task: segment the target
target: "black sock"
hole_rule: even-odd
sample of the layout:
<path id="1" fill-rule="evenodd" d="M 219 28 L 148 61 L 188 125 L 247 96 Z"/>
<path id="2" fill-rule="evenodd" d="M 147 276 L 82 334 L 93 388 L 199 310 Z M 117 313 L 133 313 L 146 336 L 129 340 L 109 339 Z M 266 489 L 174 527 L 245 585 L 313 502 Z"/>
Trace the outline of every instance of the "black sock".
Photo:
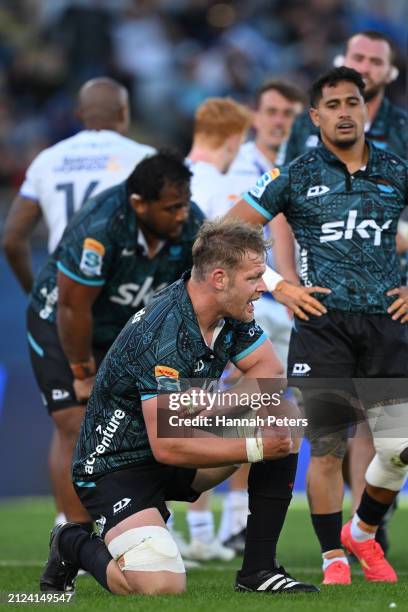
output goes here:
<path id="1" fill-rule="evenodd" d="M 360 519 L 361 520 L 369 525 L 375 526 L 380 525 L 383 518 L 393 503 L 385 504 L 377 501 L 370 496 L 365 489 L 363 493 L 360 504 L 357 510 L 357 514 Z"/>
<path id="2" fill-rule="evenodd" d="M 342 547 L 340 537 L 342 525 L 342 511 L 334 513 L 326 514 L 311 514 L 311 518 L 314 529 L 321 546 L 322 554 L 330 550 L 341 549 Z"/>
<path id="3" fill-rule="evenodd" d="M 101 538 L 95 534 L 90 535 L 79 526 L 76 528 L 70 528 L 65 530 L 61 535 L 59 544 L 63 559 L 89 572 L 105 589 L 109 590 L 107 582 L 107 567 L 112 558 L 105 544 Z"/>
<path id="4" fill-rule="evenodd" d="M 250 513 L 248 517 L 245 548 L 241 575 L 249 575 L 263 569 L 270 569 L 276 567 L 275 557 L 277 544 L 292 496 L 292 491 L 295 478 L 298 456 L 297 454 L 291 454 L 284 458 L 273 461 L 254 463 L 251 467 L 248 480 L 249 502 L 249 509 Z"/>

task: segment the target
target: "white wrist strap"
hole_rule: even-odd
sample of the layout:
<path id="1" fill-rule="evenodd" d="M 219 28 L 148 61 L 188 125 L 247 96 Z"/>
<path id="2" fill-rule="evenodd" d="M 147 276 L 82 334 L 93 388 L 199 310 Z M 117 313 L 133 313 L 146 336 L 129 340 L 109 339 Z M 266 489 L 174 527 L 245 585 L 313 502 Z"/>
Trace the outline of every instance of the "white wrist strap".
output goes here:
<path id="1" fill-rule="evenodd" d="M 246 438 L 246 450 L 248 462 L 251 463 L 258 462 L 263 460 L 263 442 L 261 437 L 257 438 Z"/>
<path id="2" fill-rule="evenodd" d="M 280 281 L 284 280 L 283 277 L 268 266 L 266 266 L 266 269 L 264 274 L 263 275 L 263 280 L 269 292 L 273 292 Z"/>

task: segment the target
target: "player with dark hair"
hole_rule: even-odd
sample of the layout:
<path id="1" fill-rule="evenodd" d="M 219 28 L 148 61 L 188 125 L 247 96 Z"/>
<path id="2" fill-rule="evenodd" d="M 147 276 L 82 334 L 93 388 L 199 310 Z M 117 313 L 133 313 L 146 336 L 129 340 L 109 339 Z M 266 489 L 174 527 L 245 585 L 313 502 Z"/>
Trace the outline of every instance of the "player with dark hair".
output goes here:
<path id="1" fill-rule="evenodd" d="M 263 280 L 266 244 L 261 229 L 237 221 L 204 223 L 193 247 L 193 268 L 178 281 L 154 296 L 148 306 L 137 312 L 123 329 L 100 367 L 82 426 L 73 462 L 73 478 L 78 494 L 92 516 L 100 525 L 104 540 L 86 533 L 79 524 L 68 523 L 56 527 L 52 533 L 50 556 L 40 582 L 42 591 L 68 591 L 74 588 L 74 578 L 79 566 L 87 569 L 104 588 L 116 594 L 175 594 L 185 590 L 186 581 L 184 565 L 177 547 L 165 523 L 168 517 L 167 500 L 194 501 L 202 492 L 228 477 L 236 467 L 233 463 L 252 462 L 249 484 L 251 521 L 266 541 L 245 557 L 246 567 L 262 567 L 245 576 L 238 572 L 236 590 L 276 593 L 319 592 L 316 587 L 296 581 L 281 567 L 275 566 L 275 552 L 271 542 L 274 538 L 275 506 L 268 493 L 276 486 L 272 478 L 274 464 L 286 457 L 292 460 L 295 443 L 286 430 L 264 437 L 252 427 L 250 437 L 228 439 L 194 428 L 191 436 L 172 436 L 160 429 L 161 417 L 170 418 L 163 401 L 187 379 L 196 378 L 198 365 L 202 383 L 219 378 L 230 359 L 244 374 L 247 386 L 257 378 L 267 378 L 276 367 L 277 358 L 266 335 L 253 319 L 253 303 L 266 288 Z M 292 494 L 291 486 L 283 480 L 280 484 L 282 497 L 288 505 Z M 237 404 L 230 409 L 243 411 Z"/>
<path id="2" fill-rule="evenodd" d="M 265 223 L 280 212 L 284 212 L 300 246 L 301 278 L 304 285 L 317 284 L 332 289 L 322 300 L 328 311 L 325 315 L 305 321 L 297 310 L 289 348 L 288 375 L 296 377 L 304 391 L 304 400 L 312 425 L 324 426 L 345 413 L 344 428 L 338 435 L 311 435 L 312 456 L 308 476 L 308 492 L 313 524 L 322 548 L 324 584 L 349 584 L 351 579 L 349 566 L 340 542 L 343 488 L 341 468 L 347 441 L 347 422 L 350 402 L 343 397 L 356 396 L 352 378 L 406 378 L 408 374 L 406 355 L 408 344 L 408 328 L 400 325 L 408 320 L 408 292 L 406 287 L 401 287 L 395 241 L 398 219 L 408 200 L 408 163 L 396 155 L 377 148 L 364 135 L 367 110 L 362 93 L 364 85 L 361 75 L 352 69 L 343 67 L 332 70 L 316 82 L 312 89 L 311 120 L 320 130 L 322 142 L 319 146 L 280 169 L 266 174 L 230 212 L 229 216 L 256 223 Z M 377 453 L 374 470 L 367 470 L 366 478 L 370 485 L 362 520 L 374 526 L 389 506 L 388 501 L 375 487 L 384 487 L 388 473 L 392 490 L 404 480 L 407 468 L 404 453 L 395 464 L 398 475 L 393 472 L 392 464 L 407 440 L 400 441 L 383 452 L 376 438 Z M 359 554 L 367 581 L 396 581 L 395 572 L 384 558 L 382 548 L 372 539 L 363 556 Z M 367 410 L 379 402 L 393 413 L 393 405 L 404 404 L 397 388 L 393 392 L 384 384 L 373 398 L 365 397 Z M 324 385 L 326 378 L 339 379 L 338 392 L 332 380 Z M 319 391 L 319 397 L 313 397 L 313 387 Z M 252 538 L 248 523 L 247 543 Z"/>
<path id="3" fill-rule="evenodd" d="M 96 367 L 131 314 L 146 303 L 155 291 L 174 281 L 191 264 L 191 249 L 197 231 L 204 217 L 195 205 L 190 205 L 190 172 L 178 155 L 170 152 L 160 152 L 141 161 L 125 181 L 88 200 L 67 227 L 61 241 L 37 277 L 30 298 L 28 313 L 28 338 L 33 369 L 48 410 L 56 426 L 60 441 L 59 480 L 63 509 L 68 519 L 89 524 L 90 517 L 80 503 L 73 489 L 70 475 L 72 453 L 84 412 L 84 407 L 93 383 Z"/>
<path id="4" fill-rule="evenodd" d="M 33 276 L 30 258 L 30 236 L 42 216 L 48 229 L 48 249 L 51 253 L 56 247 L 69 220 L 88 198 L 96 195 L 105 189 L 126 179 L 137 163 L 146 156 L 154 152 L 153 148 L 136 142 L 124 136 L 128 129 L 130 116 L 127 90 L 119 83 L 107 77 L 99 77 L 86 82 L 79 91 L 76 112 L 78 118 L 84 126 L 83 130 L 43 151 L 36 157 L 27 170 L 25 179 L 10 209 L 4 226 L 3 245 L 8 261 L 18 281 L 27 294 L 32 290 Z M 63 480 L 60 473 L 60 441 L 56 429 L 52 439 L 49 457 L 50 473 L 58 512 L 56 522 L 64 519 L 60 490 Z M 58 394 L 57 386 L 54 395 Z"/>
<path id="5" fill-rule="evenodd" d="M 406 158 L 408 151 L 408 114 L 405 110 L 394 105 L 385 97 L 385 90 L 387 85 L 398 78 L 398 70 L 394 64 L 395 60 L 395 53 L 393 45 L 389 38 L 382 33 L 370 30 L 355 33 L 347 40 L 345 54 L 336 58 L 335 63 L 340 64 L 353 69 L 360 73 L 365 83 L 364 97 L 367 105 L 367 119 L 365 127 L 366 137 L 372 141 L 376 146 Z M 304 112 L 295 121 L 287 149 L 285 163 L 289 162 L 317 145 L 319 140 L 319 128 L 312 123 L 308 112 Z"/>
<path id="6" fill-rule="evenodd" d="M 386 86 L 398 78 L 398 70 L 395 65 L 396 55 L 392 41 L 383 33 L 371 30 L 365 30 L 354 34 L 347 40 L 345 54 L 335 58 L 335 64 L 352 68 L 361 74 L 365 84 L 364 96 L 367 107 L 367 120 L 364 128 L 366 137 L 378 147 L 407 159 L 408 153 L 408 115 L 406 109 L 400 108 L 391 103 L 385 95 Z M 374 448 L 368 436 L 350 441 L 348 458 L 350 469 L 350 484 L 354 507 L 358 502 L 364 482 L 364 472 L 374 453 Z M 319 141 L 319 127 L 314 125 L 307 110 L 298 117 L 294 124 L 286 155 L 286 163 L 315 147 Z M 276 248 L 279 254 L 277 269 L 289 279 L 293 279 L 296 274 L 293 237 L 285 235 Z M 408 243 L 403 236 L 404 222 L 400 221 L 397 236 L 397 247 L 400 254 L 401 276 L 405 284 L 407 264 L 407 253 Z M 386 552 L 389 547 L 385 523 L 375 535 Z M 386 516 L 387 521 L 393 511 Z"/>

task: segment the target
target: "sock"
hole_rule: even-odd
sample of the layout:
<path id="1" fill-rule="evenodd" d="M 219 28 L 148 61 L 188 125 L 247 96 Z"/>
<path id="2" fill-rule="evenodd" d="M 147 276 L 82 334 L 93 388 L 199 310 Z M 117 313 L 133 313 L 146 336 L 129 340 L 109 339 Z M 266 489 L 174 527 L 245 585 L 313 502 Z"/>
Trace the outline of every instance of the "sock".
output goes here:
<path id="1" fill-rule="evenodd" d="M 82 528 L 85 531 L 89 534 L 92 534 L 94 530 L 94 527 L 93 522 L 86 522 L 84 523 L 78 523 Z"/>
<path id="2" fill-rule="evenodd" d="M 195 539 L 205 543 L 210 543 L 214 538 L 214 519 L 212 511 L 195 511 L 189 510 L 187 513 L 187 521 L 189 528 L 191 540 Z"/>
<path id="3" fill-rule="evenodd" d="M 246 490 L 235 490 L 227 493 L 224 499 L 223 505 L 223 509 L 218 537 L 221 542 L 225 541 L 230 537 L 240 532 L 246 527 L 248 512 L 248 494 Z"/>
<path id="4" fill-rule="evenodd" d="M 327 559 L 323 553 L 322 558 L 323 556 L 323 561 L 322 568 L 324 572 L 332 563 L 339 562 L 339 561 L 345 564 L 345 565 L 349 565 L 348 560 L 346 556 L 338 556 Z M 328 552 L 330 551 L 325 551 Z"/>
<path id="5" fill-rule="evenodd" d="M 67 522 L 67 520 L 66 516 L 63 512 L 59 512 L 56 516 L 54 522 L 54 526 L 58 525 L 59 524 Z"/>
<path id="6" fill-rule="evenodd" d="M 351 535 L 354 540 L 361 542 L 367 541 L 375 538 L 375 532 L 369 533 L 361 529 L 358 525 L 358 523 L 361 519 L 356 512 L 352 518 L 351 527 Z"/>
<path id="7" fill-rule="evenodd" d="M 105 589 L 109 591 L 107 580 L 107 567 L 112 558 L 105 544 L 101 538 L 95 534 L 90 535 L 79 526 L 75 528 L 66 529 L 61 535 L 60 540 L 60 550 L 64 560 L 80 567 L 89 572 Z"/>
<path id="8" fill-rule="evenodd" d="M 295 478 L 298 458 L 298 454 L 291 454 L 284 458 L 272 461 L 251 464 L 248 482 L 249 498 L 249 514 L 247 523 L 246 542 L 242 568 L 240 574 L 244 576 L 252 574 L 264 569 L 271 569 L 276 567 L 276 547 L 285 519 L 292 496 L 293 485 Z"/>
<path id="9" fill-rule="evenodd" d="M 363 493 L 360 504 L 357 510 L 357 513 L 361 521 L 373 526 L 378 526 L 389 509 L 392 504 L 392 502 L 389 504 L 384 504 L 377 501 L 368 494 L 366 490 Z"/>
<path id="10" fill-rule="evenodd" d="M 342 548 L 340 537 L 342 525 L 342 513 L 340 510 L 339 512 L 327 514 L 311 514 L 311 518 L 315 533 L 320 543 L 322 552 L 323 553 L 333 550 Z"/>

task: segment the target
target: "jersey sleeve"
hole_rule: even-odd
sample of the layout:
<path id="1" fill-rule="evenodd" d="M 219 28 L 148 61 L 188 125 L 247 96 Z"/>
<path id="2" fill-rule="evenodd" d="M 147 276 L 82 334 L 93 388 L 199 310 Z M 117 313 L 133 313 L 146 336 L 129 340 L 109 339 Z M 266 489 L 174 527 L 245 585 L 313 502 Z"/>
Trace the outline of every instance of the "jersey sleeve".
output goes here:
<path id="1" fill-rule="evenodd" d="M 20 188 L 19 193 L 21 197 L 37 201 L 41 206 L 41 199 L 40 186 L 41 178 L 43 175 L 43 167 L 44 153 L 40 153 L 33 161 L 28 168 L 26 172 L 25 178 Z"/>
<path id="2" fill-rule="evenodd" d="M 235 339 L 231 347 L 230 360 L 235 364 L 252 353 L 256 349 L 264 342 L 268 339 L 268 335 L 263 330 L 254 320 L 250 323 L 240 323 L 235 330 Z"/>
<path id="3" fill-rule="evenodd" d="M 177 334 L 175 330 L 176 320 L 166 313 L 163 318 L 157 310 L 149 312 L 149 307 L 145 307 L 134 314 L 120 334 L 115 343 L 120 353 L 128 354 L 127 363 L 127 370 L 135 384 L 142 401 L 155 397 L 163 393 L 167 394 L 180 391 L 181 380 L 189 377 L 189 372 L 185 370 L 186 366 L 177 349 Z"/>
<path id="4" fill-rule="evenodd" d="M 287 166 L 280 169 L 274 168 L 260 177 L 256 183 L 244 196 L 245 201 L 269 221 L 279 213 L 285 211 L 289 202 L 289 193 L 290 189 L 289 172 Z"/>
<path id="5" fill-rule="evenodd" d="M 100 286 L 104 285 L 110 273 L 115 254 L 116 244 L 106 229 L 109 224 L 103 224 L 102 229 L 93 227 L 92 223 L 86 223 L 92 217 L 88 216 L 84 222 L 77 226 L 69 225 L 58 248 L 57 267 L 62 273 L 78 283 L 90 286 Z"/>

